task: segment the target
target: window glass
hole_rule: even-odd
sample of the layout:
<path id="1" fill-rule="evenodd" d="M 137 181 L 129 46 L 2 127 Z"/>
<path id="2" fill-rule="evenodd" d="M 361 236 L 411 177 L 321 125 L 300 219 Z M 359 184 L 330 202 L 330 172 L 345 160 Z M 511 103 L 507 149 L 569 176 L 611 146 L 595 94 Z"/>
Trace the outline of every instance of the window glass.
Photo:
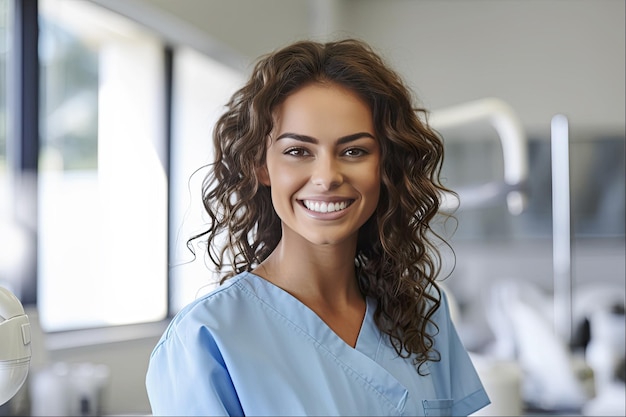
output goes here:
<path id="1" fill-rule="evenodd" d="M 7 118 L 8 120 L 7 107 L 8 94 L 7 89 L 8 85 L 7 81 L 7 70 L 9 47 L 10 43 L 9 38 L 9 7 L 8 0 L 0 0 L 0 193 L 5 192 L 7 188 L 5 184 L 8 170 L 7 163 Z M 0 201 L 6 201 L 6 195 L 0 194 Z"/>
<path id="2" fill-rule="evenodd" d="M 90 3 L 67 0 L 44 0 L 40 2 L 41 128 L 41 145 L 39 163 L 39 180 L 38 307 L 42 328 L 49 331 L 145 322 L 165 318 L 167 311 L 167 189 L 164 111 L 163 54 L 160 42 L 132 22 Z"/>
<path id="3" fill-rule="evenodd" d="M 192 235 L 203 231 L 205 221 L 201 197 L 201 189 L 202 181 L 207 172 L 206 165 L 213 161 L 212 130 L 217 119 L 225 109 L 225 105 L 232 94 L 243 82 L 243 75 L 239 72 L 221 64 L 211 58 L 188 49 L 179 49 L 175 55 L 174 70 L 173 126 L 171 156 L 171 240 L 171 308 L 173 313 L 202 293 L 210 289 L 215 280 L 210 264 L 206 261 L 204 248 L 197 241 L 193 247 L 197 255 L 192 254 L 187 246 L 187 241 Z"/>
<path id="4" fill-rule="evenodd" d="M 15 284 L 18 266 L 24 253 L 24 238 L 16 224 L 13 214 L 14 189 L 11 181 L 8 138 L 11 118 L 9 102 L 10 96 L 8 77 L 9 77 L 11 34 L 10 4 L 9 0 L 0 0 L 0 232 L 0 285 L 7 287 L 19 295 Z"/>

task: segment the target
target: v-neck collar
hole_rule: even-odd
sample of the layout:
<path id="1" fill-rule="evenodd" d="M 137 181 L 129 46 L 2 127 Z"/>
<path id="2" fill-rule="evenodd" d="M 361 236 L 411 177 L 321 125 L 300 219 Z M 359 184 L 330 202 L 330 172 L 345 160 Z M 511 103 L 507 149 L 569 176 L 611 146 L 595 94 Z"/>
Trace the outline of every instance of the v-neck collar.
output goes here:
<path id="1" fill-rule="evenodd" d="M 250 272 L 242 273 L 234 284 L 264 305 L 265 308 L 272 310 L 283 318 L 301 334 L 305 334 L 318 349 L 324 351 L 335 358 L 347 372 L 358 375 L 358 380 L 381 394 L 402 413 L 405 407 L 408 391 L 404 385 L 381 364 L 382 359 L 377 357 L 381 348 L 382 334 L 377 328 L 374 322 L 373 317 L 377 302 L 371 298 L 366 298 L 366 310 L 355 348 L 346 343 L 311 309 L 291 294 L 261 277 Z"/>
<path id="2" fill-rule="evenodd" d="M 375 361 L 381 338 L 381 334 L 375 324 L 373 317 L 376 307 L 376 300 L 370 297 L 366 297 L 366 311 L 363 317 L 356 343 L 354 347 L 350 346 L 329 327 L 314 311 L 288 292 L 267 280 L 251 272 L 247 272 L 242 275 L 248 278 L 247 282 L 254 285 L 257 295 L 272 308 L 308 333 L 316 340 L 325 345 L 351 349 L 359 351 Z"/>
<path id="3" fill-rule="evenodd" d="M 366 297 L 366 311 L 357 340 L 355 347 L 355 349 L 361 352 L 369 357 L 373 360 L 377 361 L 377 356 L 380 346 L 382 335 L 375 322 L 373 317 L 376 309 L 376 300 L 370 297 Z"/>

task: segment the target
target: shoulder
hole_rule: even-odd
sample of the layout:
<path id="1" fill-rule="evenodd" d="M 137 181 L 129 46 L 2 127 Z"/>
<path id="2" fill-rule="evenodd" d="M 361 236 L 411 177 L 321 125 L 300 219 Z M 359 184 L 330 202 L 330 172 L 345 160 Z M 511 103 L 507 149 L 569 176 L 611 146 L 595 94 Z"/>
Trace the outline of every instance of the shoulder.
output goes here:
<path id="1" fill-rule="evenodd" d="M 162 341 L 171 337 L 175 333 L 180 337 L 189 332 L 196 333 L 200 327 L 209 330 L 225 328 L 233 325 L 232 321 L 236 320 L 236 316 L 241 317 L 241 311 L 250 308 L 251 304 L 256 304 L 262 302 L 258 294 L 259 278 L 248 272 L 244 272 L 228 280 L 223 284 L 204 295 L 194 300 L 181 309 L 173 318 L 163 336 Z"/>
<path id="2" fill-rule="evenodd" d="M 451 302 L 449 292 L 446 287 L 439 283 L 437 285 L 437 290 L 433 289 L 432 291 L 437 298 L 438 295 L 439 300 L 439 306 L 438 311 L 442 314 L 449 316 L 451 315 Z M 438 290 L 438 294 L 437 293 Z"/>

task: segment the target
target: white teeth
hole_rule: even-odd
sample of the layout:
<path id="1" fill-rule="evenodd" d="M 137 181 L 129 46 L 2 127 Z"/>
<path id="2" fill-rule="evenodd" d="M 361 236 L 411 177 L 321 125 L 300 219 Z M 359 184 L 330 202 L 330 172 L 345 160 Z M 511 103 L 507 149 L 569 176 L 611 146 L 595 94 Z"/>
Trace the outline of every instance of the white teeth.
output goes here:
<path id="1" fill-rule="evenodd" d="M 309 210 L 322 213 L 336 212 L 337 211 L 343 210 L 349 205 L 349 201 L 335 202 L 336 203 L 330 202 L 330 203 L 314 201 L 304 200 L 303 203 Z"/>

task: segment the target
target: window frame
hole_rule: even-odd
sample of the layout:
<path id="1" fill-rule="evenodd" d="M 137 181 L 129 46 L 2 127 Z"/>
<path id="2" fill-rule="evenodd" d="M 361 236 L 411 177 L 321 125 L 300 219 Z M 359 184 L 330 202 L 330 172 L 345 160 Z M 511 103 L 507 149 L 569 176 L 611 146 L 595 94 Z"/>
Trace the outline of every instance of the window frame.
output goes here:
<path id="1" fill-rule="evenodd" d="M 8 92 L 8 102 L 13 110 L 8 120 L 12 134 L 7 137 L 7 156 L 12 190 L 21 190 L 13 193 L 14 201 L 11 214 L 16 222 L 29 226 L 29 254 L 31 270 L 23 276 L 18 284 L 21 301 L 25 305 L 34 305 L 37 301 L 37 220 L 38 216 L 37 185 L 39 146 L 39 101 L 40 79 L 38 48 L 39 28 L 38 24 L 39 6 L 38 1 L 20 0 L 13 0 L 9 8 L 14 16 L 11 37 L 12 43 L 8 76 L 9 80 L 8 84 L 15 87 Z"/>
<path id="2" fill-rule="evenodd" d="M 32 321 L 38 321 L 37 295 L 38 285 L 37 259 L 38 225 L 38 183 L 40 144 L 40 109 L 39 0 L 8 0 L 14 23 L 10 32 L 12 54 L 8 77 L 9 84 L 15 87 L 6 93 L 8 104 L 13 109 L 7 122 L 14 133 L 7 140 L 7 156 L 13 189 L 21 190 L 12 208 L 13 214 L 28 221 L 29 240 L 28 263 L 32 268 L 18 280 L 16 291 Z M 144 5 L 106 0 L 88 0 L 89 2 L 133 21 L 144 29 L 154 33 L 161 41 L 164 60 L 163 89 L 164 105 L 163 124 L 166 156 L 164 165 L 168 187 L 167 220 L 168 262 L 173 258 L 172 232 L 171 169 L 173 126 L 174 74 L 177 46 L 194 49 L 201 54 L 241 73 L 246 73 L 248 59 L 232 50 L 217 43 L 206 34 L 191 29 L 176 18 Z M 167 270 L 167 284 L 166 315 L 163 320 L 142 323 L 83 328 L 43 333 L 43 343 L 48 352 L 101 344 L 153 338 L 161 335 L 175 313 L 172 308 L 173 283 L 171 269 Z"/>
<path id="3" fill-rule="evenodd" d="M 12 133 L 7 139 L 7 155 L 12 194 L 15 201 L 10 210 L 15 221 L 28 224 L 29 233 L 29 247 L 27 262 L 30 268 L 17 282 L 16 292 L 32 320 L 38 321 L 38 244 L 38 185 L 40 146 L 40 93 L 39 20 L 40 16 L 39 0 L 10 0 L 9 7 L 14 23 L 10 30 L 11 50 L 7 84 L 15 86 L 7 92 L 7 102 L 11 109 L 8 121 Z M 166 300 L 166 315 L 162 320 L 149 322 L 83 328 L 49 332 L 43 332 L 45 349 L 52 351 L 78 347 L 155 337 L 161 334 L 172 317 L 170 295 L 171 282 L 169 268 L 167 274 L 168 296 Z M 161 40 L 164 67 L 162 88 L 164 100 L 162 119 L 165 148 L 164 171 L 169 185 L 172 131 L 173 62 L 175 51 L 171 44 Z M 166 227 L 167 243 L 171 240 L 170 225 L 171 211 L 166 206 L 168 223 Z M 167 186 L 167 199 L 169 207 L 171 188 Z"/>

